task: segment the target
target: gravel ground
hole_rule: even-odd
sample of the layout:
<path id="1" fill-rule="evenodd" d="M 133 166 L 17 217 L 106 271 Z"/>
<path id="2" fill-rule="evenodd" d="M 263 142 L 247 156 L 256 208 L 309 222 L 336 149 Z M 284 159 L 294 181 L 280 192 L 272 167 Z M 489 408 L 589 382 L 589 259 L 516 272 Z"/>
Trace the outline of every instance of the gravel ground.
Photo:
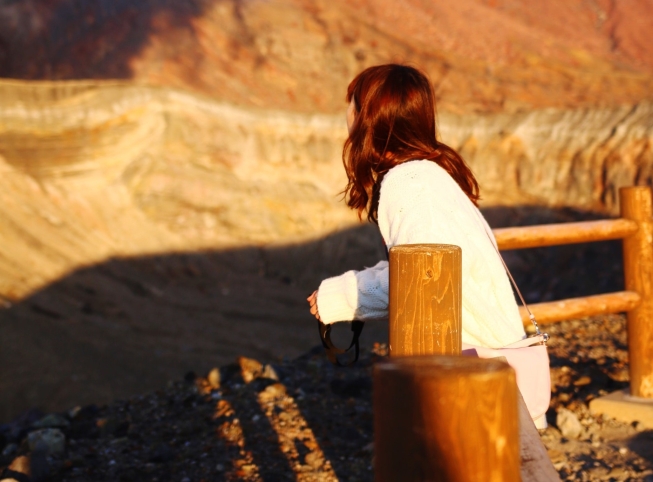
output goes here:
<path id="1" fill-rule="evenodd" d="M 386 346 L 380 343 L 363 353 L 360 361 L 353 367 L 341 368 L 330 365 L 319 346 L 299 358 L 266 366 L 246 357 L 201 377 L 189 372 L 184 379 L 152 393 L 100 406 L 77 407 L 60 414 L 45 414 L 32 411 L 0 428 L 0 481 L 12 476 L 17 480 L 90 481 L 171 481 L 188 482 L 222 480 L 314 480 L 373 481 L 373 448 L 371 392 L 372 365 L 386 356 Z M 553 396 L 547 417 L 551 426 L 540 435 L 562 480 L 596 481 L 653 480 L 653 432 L 636 423 L 628 424 L 589 414 L 588 403 L 593 398 L 628 386 L 628 373 L 625 324 L 623 316 L 604 316 L 561 323 L 545 327 L 551 336 L 550 347 Z M 31 469 L 31 479 L 17 474 Z"/>

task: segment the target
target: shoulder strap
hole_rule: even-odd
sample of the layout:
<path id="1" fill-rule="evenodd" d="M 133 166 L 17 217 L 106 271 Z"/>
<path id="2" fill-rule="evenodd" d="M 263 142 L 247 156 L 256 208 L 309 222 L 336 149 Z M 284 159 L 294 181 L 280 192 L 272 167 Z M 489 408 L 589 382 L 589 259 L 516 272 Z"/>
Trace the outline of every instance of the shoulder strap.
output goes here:
<path id="1" fill-rule="evenodd" d="M 479 217 L 483 223 L 483 228 L 498 256 L 511 282 L 517 293 L 522 304 L 528 313 L 529 314 L 529 318 L 535 329 L 535 336 L 541 336 L 546 344 L 549 335 L 541 333 L 534 314 L 532 313 L 524 299 L 522 294 L 518 287 L 497 246 L 494 237 L 488 232 L 481 214 L 478 212 Z"/>
<path id="2" fill-rule="evenodd" d="M 318 326 L 320 337 L 328 358 L 333 364 L 340 366 L 348 366 L 353 364 L 358 360 L 360 351 L 359 346 L 359 338 L 365 323 L 355 319 L 351 324 L 351 329 L 353 333 L 352 341 L 347 349 L 341 349 L 336 347 L 331 340 L 331 324 L 325 324 L 320 320 L 318 320 Z M 352 362 L 344 364 L 337 359 L 337 355 L 345 353 L 353 347 L 355 348 L 355 356 Z"/>

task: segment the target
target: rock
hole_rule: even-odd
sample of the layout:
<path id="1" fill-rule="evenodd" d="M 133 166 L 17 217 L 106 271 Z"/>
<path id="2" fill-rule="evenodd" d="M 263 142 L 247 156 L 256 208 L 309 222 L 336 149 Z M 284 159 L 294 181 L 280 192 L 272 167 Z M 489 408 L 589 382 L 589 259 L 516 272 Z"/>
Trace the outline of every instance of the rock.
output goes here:
<path id="1" fill-rule="evenodd" d="M 307 465 L 314 469 L 318 469 L 322 466 L 324 462 L 324 458 L 321 453 L 317 451 L 309 452 L 305 457 L 305 461 Z"/>
<path id="2" fill-rule="evenodd" d="M 242 377 L 245 383 L 249 383 L 260 376 L 263 372 L 263 365 L 259 362 L 257 360 L 241 356 L 237 358 L 237 362 L 240 367 Z"/>
<path id="3" fill-rule="evenodd" d="M 610 479 L 623 480 L 624 476 L 628 476 L 628 471 L 623 467 L 613 467 L 607 475 Z"/>
<path id="4" fill-rule="evenodd" d="M 268 364 L 266 364 L 263 369 L 262 373 L 260 374 L 260 378 L 264 378 L 279 381 L 279 377 L 276 371 L 272 365 Z"/>
<path id="5" fill-rule="evenodd" d="M 581 433 L 583 428 L 578 418 L 574 412 L 564 408 L 561 408 L 557 411 L 556 424 L 563 436 L 569 439 L 577 439 Z"/>
<path id="6" fill-rule="evenodd" d="M 18 447 L 15 443 L 10 443 L 6 445 L 2 451 L 1 455 L 4 456 L 9 456 L 16 452 L 16 451 Z"/>
<path id="7" fill-rule="evenodd" d="M 279 383 L 275 383 L 268 386 L 260 393 L 260 397 L 261 401 L 266 402 L 272 401 L 278 398 L 285 396 L 287 392 L 286 388 L 283 384 Z"/>
<path id="8" fill-rule="evenodd" d="M 71 408 L 67 413 L 70 419 L 75 419 L 80 412 L 82 411 L 82 407 L 78 406 L 74 406 L 76 407 Z"/>
<path id="9" fill-rule="evenodd" d="M 20 456 L 15 459 L 12 462 L 9 466 L 9 470 L 30 476 L 31 475 L 30 460 L 28 456 Z"/>
<path id="10" fill-rule="evenodd" d="M 589 385 L 592 381 L 592 379 L 588 376 L 583 376 L 573 382 L 574 386 L 584 386 Z"/>
<path id="11" fill-rule="evenodd" d="M 61 430 L 54 428 L 45 428 L 29 433 L 27 439 L 30 450 L 34 451 L 36 450 L 43 451 L 49 455 L 55 455 L 62 454 L 65 450 L 65 436 Z"/>
<path id="12" fill-rule="evenodd" d="M 217 368 L 213 368 L 209 373 L 207 376 L 207 380 L 209 384 L 212 389 L 216 389 L 220 388 L 221 379 L 220 370 Z"/>
<path id="13" fill-rule="evenodd" d="M 61 415 L 53 413 L 54 414 L 49 414 L 32 424 L 32 428 L 68 428 L 70 425 L 70 421 Z"/>

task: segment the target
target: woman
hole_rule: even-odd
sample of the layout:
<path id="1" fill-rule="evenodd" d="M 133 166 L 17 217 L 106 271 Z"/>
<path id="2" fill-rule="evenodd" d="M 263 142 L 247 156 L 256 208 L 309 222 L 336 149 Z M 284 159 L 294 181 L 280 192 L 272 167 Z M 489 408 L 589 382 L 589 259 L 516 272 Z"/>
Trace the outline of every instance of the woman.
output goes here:
<path id="1" fill-rule="evenodd" d="M 348 108 L 347 121 L 349 136 L 344 146 L 343 161 L 348 178 L 345 197 L 348 206 L 358 211 L 359 217 L 366 211 L 368 220 L 377 224 L 388 249 L 396 245 L 420 243 L 456 244 L 462 248 L 462 341 L 467 344 L 499 348 L 523 338 L 525 334 L 515 299 L 506 273 L 495 248 L 495 242 L 490 229 L 477 207 L 479 192 L 477 181 L 461 157 L 451 148 L 437 141 L 434 96 L 430 82 L 424 74 L 411 67 L 391 64 L 372 67 L 362 72 L 350 83 L 347 93 Z M 326 279 L 308 299 L 311 313 L 324 323 L 381 318 L 387 316 L 388 294 L 388 262 L 383 260 L 373 267 L 358 271 L 349 271 L 337 277 Z"/>

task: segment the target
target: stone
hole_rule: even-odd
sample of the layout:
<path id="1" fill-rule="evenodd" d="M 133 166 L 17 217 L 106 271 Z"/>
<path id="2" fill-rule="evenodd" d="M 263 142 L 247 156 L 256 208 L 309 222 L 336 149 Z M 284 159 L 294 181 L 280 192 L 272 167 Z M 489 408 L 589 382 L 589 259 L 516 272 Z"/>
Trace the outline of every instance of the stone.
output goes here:
<path id="1" fill-rule="evenodd" d="M 569 439 L 575 439 L 579 438 L 582 432 L 583 428 L 578 418 L 574 412 L 564 408 L 560 408 L 557 413 L 556 424 L 562 435 Z"/>
<path id="2" fill-rule="evenodd" d="M 24 474 L 28 476 L 31 476 L 30 460 L 28 456 L 19 456 L 12 461 L 8 468 L 13 471 Z"/>
<path id="3" fill-rule="evenodd" d="M 2 456 L 9 456 L 15 453 L 18 447 L 17 444 L 13 443 L 9 443 L 3 448 L 2 452 Z"/>
<path id="4" fill-rule="evenodd" d="M 590 401 L 589 406 L 591 413 L 596 415 L 600 414 L 618 420 L 629 423 L 636 423 L 637 430 L 641 430 L 645 428 L 653 429 L 653 400 L 630 396 L 628 389 L 616 391 L 604 396 L 596 398 Z"/>
<path id="5" fill-rule="evenodd" d="M 574 386 L 584 386 L 589 385 L 592 381 L 590 377 L 588 376 L 583 376 L 573 382 Z"/>
<path id="6" fill-rule="evenodd" d="M 219 368 L 214 368 L 208 373 L 207 378 L 207 380 L 209 384 L 212 389 L 216 389 L 220 388 L 221 378 L 221 376 Z"/>
<path id="7" fill-rule="evenodd" d="M 314 451 L 306 454 L 305 459 L 306 464 L 310 466 L 311 468 L 316 469 L 320 468 L 324 462 L 324 456 L 318 451 Z"/>
<path id="8" fill-rule="evenodd" d="M 257 360 L 241 356 L 237 358 L 237 362 L 241 369 L 241 374 L 243 379 L 245 383 L 249 383 L 260 376 L 263 372 L 263 365 Z"/>
<path id="9" fill-rule="evenodd" d="M 261 392 L 259 396 L 262 402 L 268 402 L 273 401 L 277 399 L 286 395 L 287 391 L 286 387 L 280 383 L 275 383 L 268 386 L 263 390 Z"/>
<path id="10" fill-rule="evenodd" d="M 31 425 L 34 428 L 68 428 L 70 425 L 70 421 L 63 416 L 55 413 L 47 415 Z"/>
<path id="11" fill-rule="evenodd" d="M 260 374 L 260 378 L 264 378 L 272 380 L 279 381 L 279 377 L 276 371 L 272 365 L 268 364 L 266 364 L 263 369 L 262 373 Z"/>
<path id="12" fill-rule="evenodd" d="M 54 428 L 46 428 L 30 432 L 27 437 L 28 445 L 31 451 L 39 450 L 44 452 L 49 455 L 57 455 L 62 454 L 65 450 L 65 436 L 61 430 Z"/>

